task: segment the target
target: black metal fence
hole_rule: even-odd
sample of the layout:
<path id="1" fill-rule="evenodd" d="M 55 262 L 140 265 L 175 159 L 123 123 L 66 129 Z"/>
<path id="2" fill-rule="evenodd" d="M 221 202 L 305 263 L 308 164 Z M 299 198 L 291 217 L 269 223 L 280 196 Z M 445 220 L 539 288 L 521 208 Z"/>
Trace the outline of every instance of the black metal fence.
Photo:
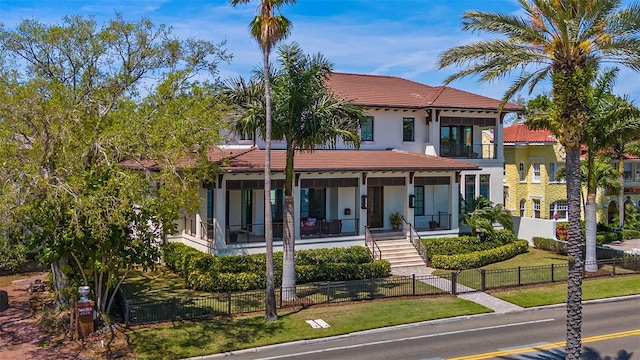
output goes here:
<path id="1" fill-rule="evenodd" d="M 408 277 L 396 276 L 385 278 L 348 281 L 311 283 L 298 285 L 295 290 L 295 294 L 289 289 L 276 289 L 277 304 L 278 308 L 309 306 L 315 304 L 322 304 L 396 297 L 450 294 L 456 295 L 462 293 L 535 284 L 566 281 L 568 273 L 568 264 L 552 264 L 545 266 L 521 267 L 508 269 L 492 270 L 474 269 L 452 272 L 444 275 L 412 276 Z M 218 316 L 264 311 L 265 307 L 265 290 L 219 293 L 203 296 L 175 297 L 171 299 L 133 302 L 126 299 L 124 295 L 119 296 L 118 306 L 121 310 L 124 322 L 127 326 L 153 323 L 207 318 Z M 599 271 L 592 273 L 585 273 L 585 277 L 609 277 L 619 275 L 640 274 L 640 256 L 628 256 L 623 258 L 601 260 L 597 261 Z"/>

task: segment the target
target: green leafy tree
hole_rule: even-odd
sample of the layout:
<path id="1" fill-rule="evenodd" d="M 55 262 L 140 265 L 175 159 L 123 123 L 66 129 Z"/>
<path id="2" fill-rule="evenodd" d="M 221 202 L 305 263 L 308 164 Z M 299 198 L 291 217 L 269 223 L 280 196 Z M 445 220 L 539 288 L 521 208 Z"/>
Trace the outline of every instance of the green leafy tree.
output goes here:
<path id="1" fill-rule="evenodd" d="M 460 70 L 447 79 L 447 83 L 462 77 L 478 74 L 481 81 L 497 80 L 515 72 L 519 74 L 504 96 L 503 103 L 526 87 L 531 91 L 543 80 L 550 79 L 552 84 L 552 94 L 555 106 L 551 120 L 554 133 L 567 152 L 567 199 L 568 203 L 569 267 L 567 303 L 567 327 L 566 358 L 574 360 L 580 359 L 582 318 L 582 272 L 583 262 L 580 249 L 581 237 L 579 210 L 580 195 L 579 158 L 584 125 L 588 118 L 588 89 L 596 68 L 603 61 L 613 61 L 630 66 L 633 70 L 640 70 L 640 7 L 636 5 L 621 9 L 621 0 L 519 0 L 523 15 L 503 14 L 490 12 L 466 11 L 463 17 L 463 29 L 497 35 L 493 39 L 474 42 L 447 50 L 440 57 L 440 67 L 459 66 Z"/>
<path id="2" fill-rule="evenodd" d="M 482 196 L 481 196 L 464 205 L 467 207 L 467 211 L 464 216 L 464 222 L 470 227 L 472 235 L 477 236 L 485 240 L 495 232 L 494 224 L 498 223 L 503 226 L 503 228 L 513 231 L 513 222 L 511 217 L 511 213 L 499 204 L 494 204 L 488 199 Z"/>
<path id="3" fill-rule="evenodd" d="M 171 35 L 171 29 L 155 25 L 148 20 L 129 22 L 119 16 L 100 27 L 93 20 L 76 16 L 63 18 L 61 24 L 49 25 L 26 19 L 16 29 L 0 29 L 0 58 L 5 61 L 0 76 L 0 160 L 4 167 L 0 174 L 4 192 L 0 194 L 0 203 L 7 201 L 14 206 L 0 207 L 3 216 L 20 220 L 20 225 L 43 261 L 51 264 L 59 304 L 65 303 L 77 284 L 92 285 L 98 311 L 108 313 L 116 290 L 133 267 L 152 268 L 158 256 L 158 247 L 166 235 L 175 231 L 175 222 L 182 209 L 193 209 L 198 207 L 198 184 L 215 170 L 207 161 L 206 149 L 218 143 L 226 107 L 218 99 L 219 89 L 210 82 L 194 80 L 200 78 L 217 82 L 217 63 L 229 58 L 220 45 L 192 39 L 180 40 Z"/>
<path id="4" fill-rule="evenodd" d="M 275 15 L 274 11 L 287 4 L 295 4 L 296 0 L 260 0 L 257 13 L 249 26 L 250 32 L 261 48 L 263 56 L 263 67 L 265 102 L 265 125 L 266 129 L 265 136 L 265 171 L 264 182 L 265 204 L 271 204 L 271 180 L 270 169 L 272 116 L 271 111 L 270 67 L 269 58 L 271 51 L 276 44 L 290 33 L 291 23 L 287 18 L 279 14 Z M 265 229 L 267 278 L 266 283 L 266 302 L 265 321 L 277 321 L 277 312 L 275 300 L 275 290 L 273 270 L 273 240 L 272 217 L 270 206 L 265 206 Z M 232 6 L 249 3 L 251 0 L 230 0 Z"/>
<path id="5" fill-rule="evenodd" d="M 286 156 L 284 200 L 283 267 L 282 289 L 286 289 L 283 294 L 283 298 L 294 299 L 296 279 L 294 257 L 295 245 L 294 238 L 295 214 L 293 192 L 294 170 L 294 159 L 296 151 L 312 151 L 318 148 L 334 148 L 341 141 L 358 149 L 359 143 L 358 129 L 364 114 L 362 109 L 334 95 L 325 85 L 331 73 L 332 64 L 320 54 L 306 55 L 297 43 L 279 45 L 278 50 L 278 67 L 272 75 L 273 123 L 271 138 L 284 141 L 286 145 Z M 264 112 L 265 101 L 256 92 L 264 78 L 260 77 L 250 82 L 250 87 L 240 78 L 233 83 L 235 101 L 239 101 L 242 111 L 238 120 L 235 124 L 236 131 L 252 133 L 258 131 L 264 136 L 266 130 Z"/>

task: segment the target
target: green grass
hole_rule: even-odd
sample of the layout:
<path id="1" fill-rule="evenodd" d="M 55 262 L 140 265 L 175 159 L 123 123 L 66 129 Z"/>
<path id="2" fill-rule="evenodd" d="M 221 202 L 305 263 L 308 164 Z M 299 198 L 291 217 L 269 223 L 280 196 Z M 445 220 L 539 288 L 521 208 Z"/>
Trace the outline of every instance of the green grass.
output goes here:
<path id="1" fill-rule="evenodd" d="M 226 318 L 215 320 L 183 323 L 151 327 L 132 331 L 129 335 L 138 359 L 171 359 L 198 356 L 278 343 L 331 336 L 376 328 L 436 319 L 490 312 L 490 310 L 480 305 L 450 296 L 436 296 L 438 297 L 352 303 L 341 305 L 313 307 L 294 312 L 281 312 L 279 321 L 266 323 L 262 315 L 247 317 Z M 331 325 L 329 329 L 312 329 L 304 320 L 322 318 Z"/>
<path id="2" fill-rule="evenodd" d="M 151 271 L 146 271 L 136 270 L 131 272 L 122 285 L 122 289 L 130 301 L 157 300 L 167 300 L 177 296 L 204 296 L 209 294 L 209 293 L 187 289 L 184 279 L 167 268 L 162 266 L 157 266 L 155 270 Z"/>
<path id="3" fill-rule="evenodd" d="M 566 302 L 567 292 L 567 286 L 566 282 L 562 282 L 531 287 L 491 291 L 490 294 L 504 300 L 518 305 L 524 307 L 531 307 L 563 303 Z M 589 300 L 631 295 L 640 294 L 640 276 L 618 276 L 613 278 L 602 278 L 588 279 L 583 282 L 583 300 Z"/>

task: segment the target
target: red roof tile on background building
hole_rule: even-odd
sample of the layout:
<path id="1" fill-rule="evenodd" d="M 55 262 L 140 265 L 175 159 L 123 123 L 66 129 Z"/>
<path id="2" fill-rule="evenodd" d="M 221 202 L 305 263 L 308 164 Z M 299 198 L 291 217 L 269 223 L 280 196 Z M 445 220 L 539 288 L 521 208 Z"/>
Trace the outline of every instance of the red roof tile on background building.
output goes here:
<path id="1" fill-rule="evenodd" d="M 498 100 L 445 86 L 434 87 L 398 77 L 388 76 L 340 73 L 332 73 L 327 85 L 337 94 L 358 105 L 369 106 L 408 108 L 426 108 L 431 107 L 444 108 L 497 110 L 500 104 Z M 522 107 L 515 104 L 507 103 L 504 108 L 507 111 L 521 111 Z"/>
<path id="2" fill-rule="evenodd" d="M 533 130 L 522 124 L 517 124 L 504 128 L 503 143 L 555 143 L 558 141 L 551 132 L 547 130 Z"/>

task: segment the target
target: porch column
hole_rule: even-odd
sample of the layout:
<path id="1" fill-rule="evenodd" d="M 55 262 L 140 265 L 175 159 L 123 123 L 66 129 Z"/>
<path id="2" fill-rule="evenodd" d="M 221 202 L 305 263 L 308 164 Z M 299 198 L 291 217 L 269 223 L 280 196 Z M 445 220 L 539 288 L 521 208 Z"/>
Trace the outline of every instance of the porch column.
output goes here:
<path id="1" fill-rule="evenodd" d="M 494 140 L 496 155 L 496 159 L 504 161 L 504 157 L 503 134 L 503 126 L 504 113 L 496 119 L 496 125 L 494 128 Z"/>
<path id="2" fill-rule="evenodd" d="M 358 233 L 365 236 L 365 227 L 367 224 L 367 209 L 363 209 L 361 205 L 362 205 L 361 201 L 363 196 L 367 197 L 367 177 L 368 173 L 363 172 L 360 178 L 358 183 L 359 185 L 357 195 L 356 203 L 358 204 L 357 209 L 359 209 L 359 226 Z"/>
<path id="3" fill-rule="evenodd" d="M 226 207 L 226 199 L 227 195 L 226 184 L 226 180 L 223 180 L 220 184 L 216 184 L 214 191 L 214 207 L 213 226 L 215 246 L 216 249 L 226 248 L 226 243 L 225 238 L 226 234 L 225 230 L 226 226 L 226 215 L 229 210 Z"/>
<path id="4" fill-rule="evenodd" d="M 450 185 L 451 217 L 451 229 L 455 229 L 459 228 L 459 201 L 460 185 L 458 179 L 460 177 L 459 173 L 454 173 L 451 177 Z"/>
<path id="5" fill-rule="evenodd" d="M 414 189 L 414 173 L 412 172 L 406 175 L 406 185 L 405 187 L 406 191 L 404 203 L 405 205 L 404 216 L 407 221 L 411 224 L 415 226 L 414 222 L 414 208 L 409 206 L 409 196 L 415 196 Z M 409 229 L 405 229 L 404 223 L 403 225 L 403 230 L 406 235 L 409 235 L 408 232 Z M 414 201 L 414 207 L 415 205 L 415 199 Z"/>
<path id="6" fill-rule="evenodd" d="M 299 181 L 294 181 L 293 191 L 294 199 L 294 239 L 301 239 L 300 230 L 300 217 L 301 205 L 300 207 L 301 199 L 301 189 Z"/>

